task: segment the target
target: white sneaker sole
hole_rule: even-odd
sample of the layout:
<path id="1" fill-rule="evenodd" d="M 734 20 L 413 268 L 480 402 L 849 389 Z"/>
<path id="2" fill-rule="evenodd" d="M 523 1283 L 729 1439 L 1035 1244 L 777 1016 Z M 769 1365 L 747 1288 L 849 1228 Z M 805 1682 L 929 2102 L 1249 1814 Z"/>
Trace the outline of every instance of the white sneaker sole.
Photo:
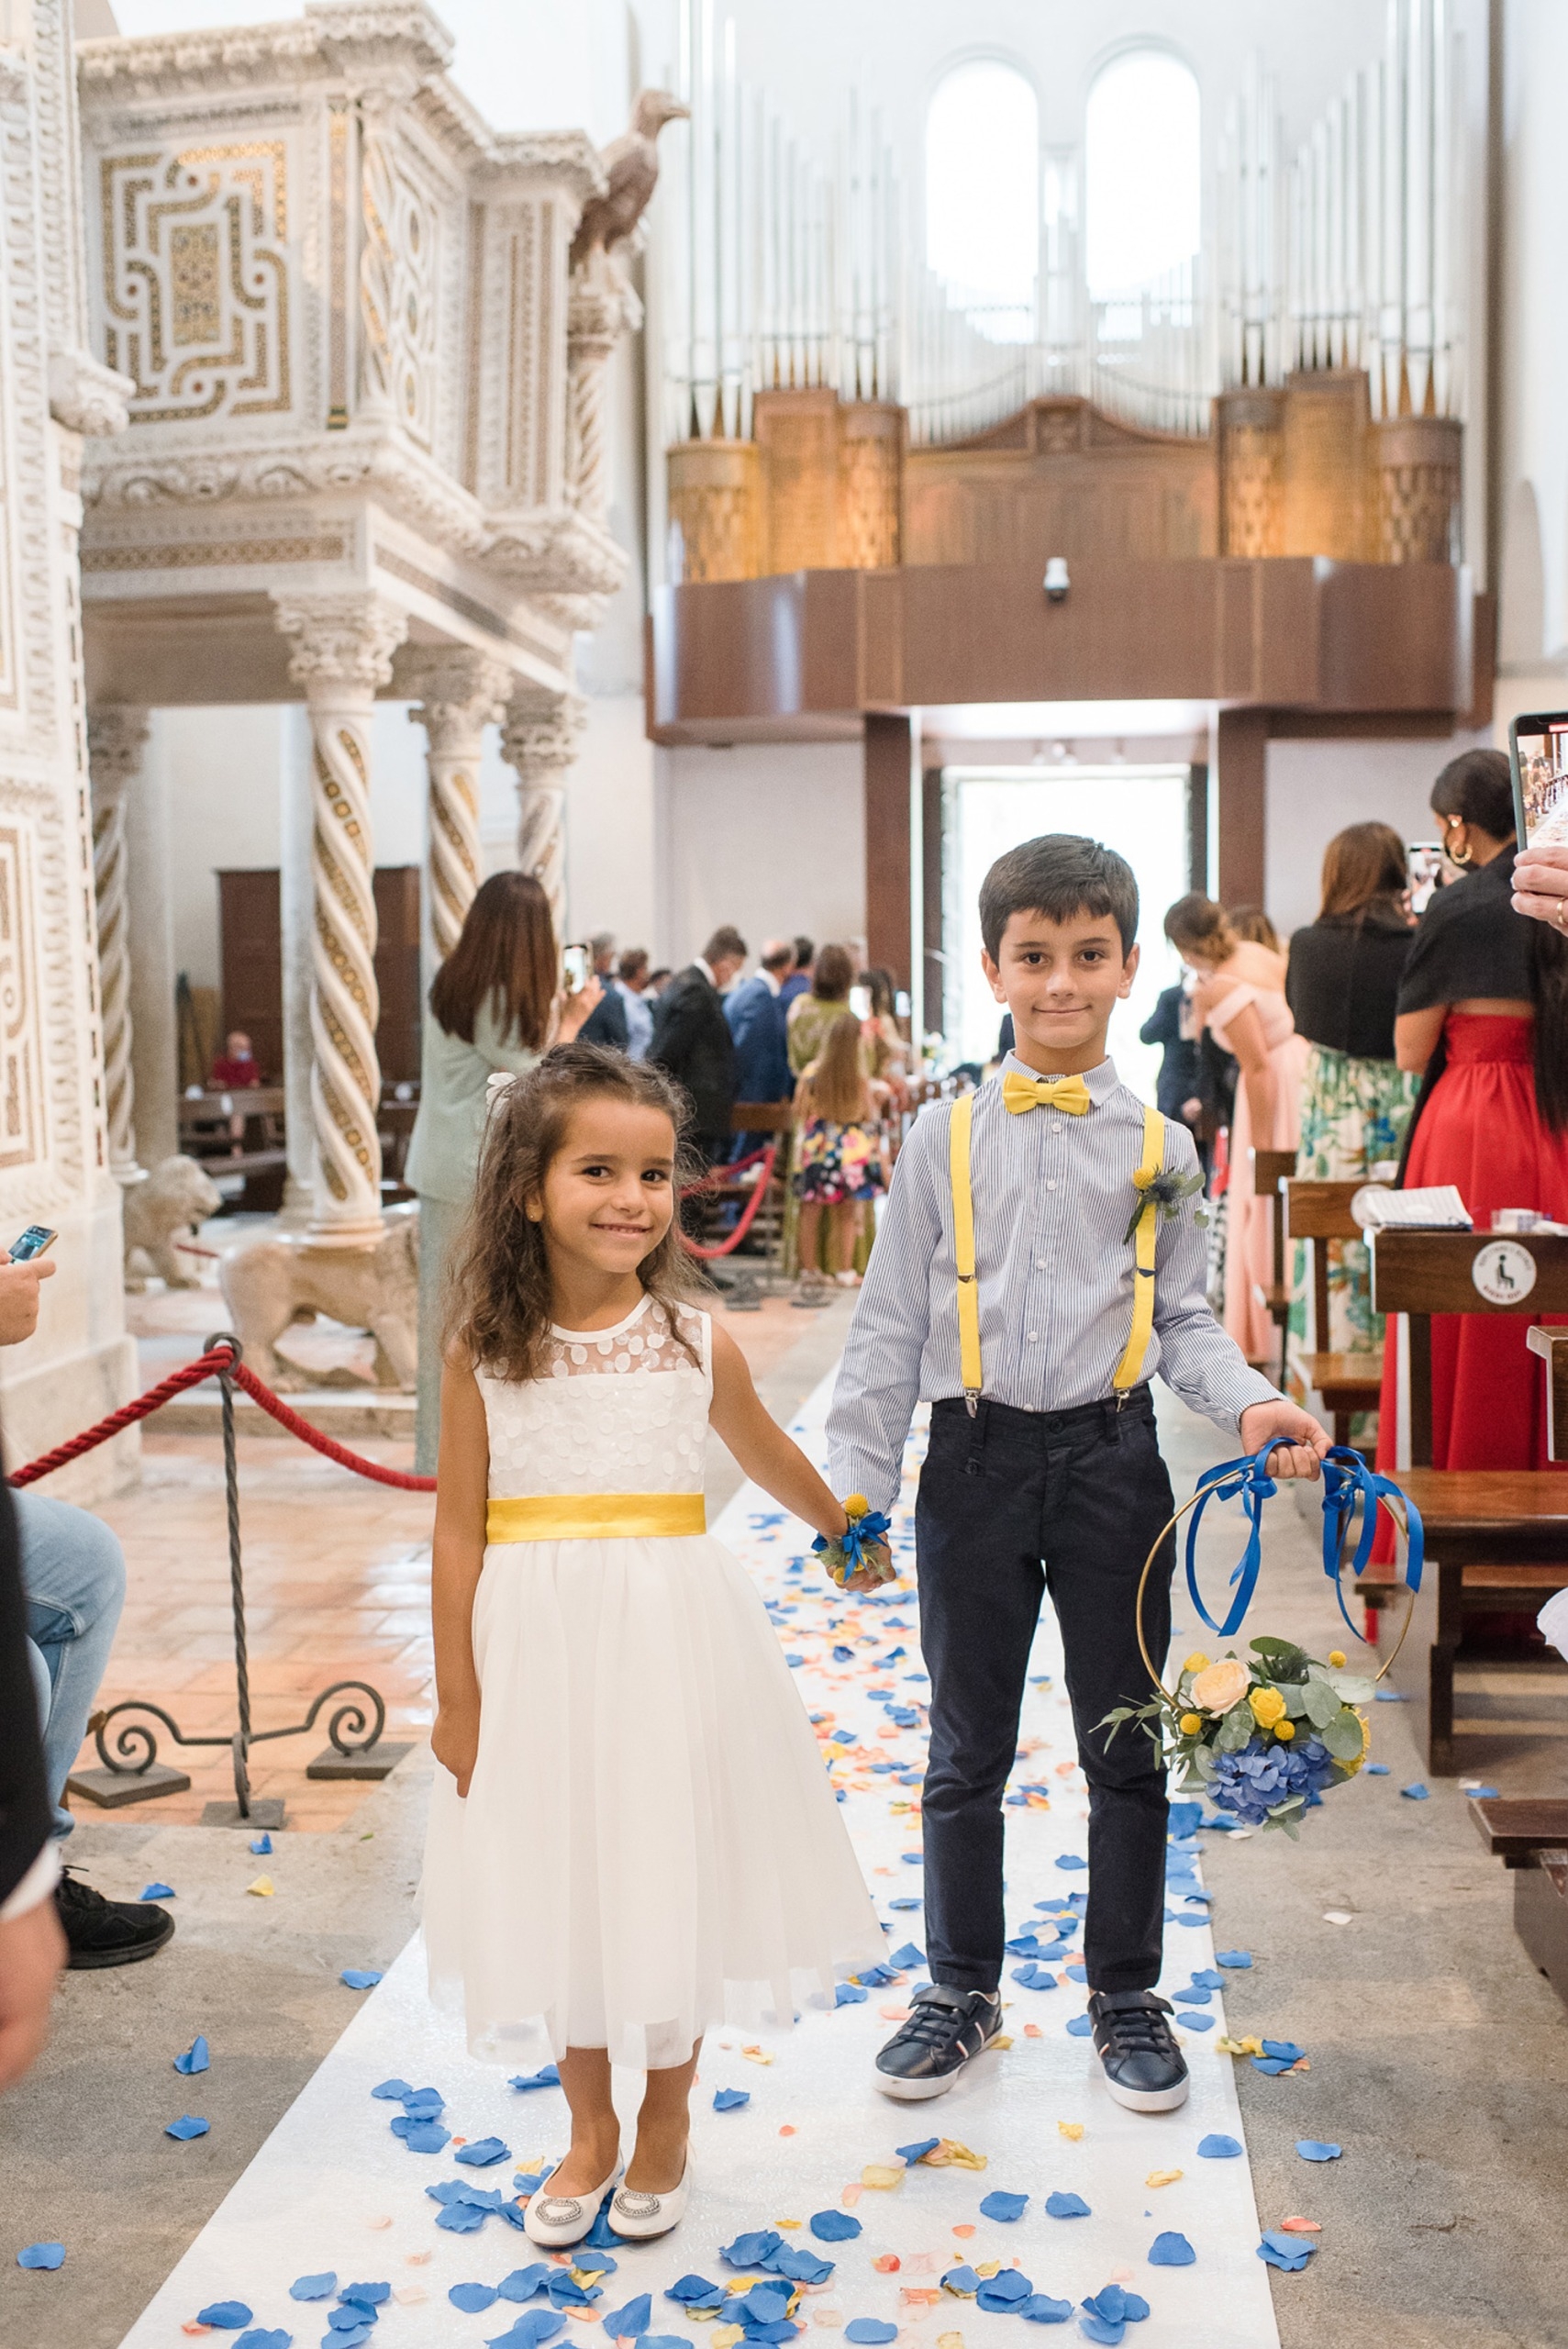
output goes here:
<path id="1" fill-rule="evenodd" d="M 942 2076 L 925 2079 L 901 2079 L 876 2070 L 873 2075 L 877 2087 L 885 2095 L 898 2101 L 922 2101 L 933 2099 L 948 2092 L 977 2057 L 965 2057 L 953 2070 Z M 980 2056 L 989 2051 L 1002 2029 L 998 2022 L 997 2031 L 988 2037 L 976 2054 Z"/>
<path id="2" fill-rule="evenodd" d="M 1162 2090 L 1141 2091 L 1127 2087 L 1112 2080 L 1108 2075 L 1102 2072 L 1106 2091 L 1113 2099 L 1127 2109 L 1140 2111 L 1155 2112 L 1177 2109 L 1187 2101 L 1190 2092 L 1190 2078 L 1184 2078 L 1173 2087 Z"/>

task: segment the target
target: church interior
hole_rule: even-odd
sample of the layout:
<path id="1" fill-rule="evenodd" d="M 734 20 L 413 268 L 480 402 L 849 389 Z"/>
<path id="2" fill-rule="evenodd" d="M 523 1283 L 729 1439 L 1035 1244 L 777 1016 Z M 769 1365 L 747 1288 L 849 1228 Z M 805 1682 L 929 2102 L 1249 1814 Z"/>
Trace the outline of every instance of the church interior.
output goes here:
<path id="1" fill-rule="evenodd" d="M 1568 2340 L 1568 1156 L 1545 1073 L 1568 1008 L 1548 947 L 1507 897 L 1515 718 L 1568 708 L 1568 352 L 1553 93 L 1568 71 L 1561 0 L 9 0 L 0 17 L 0 1240 L 41 1227 L 34 1325 L 12 1329 L 0 1266 L 0 1426 L 14 1489 L 63 1914 L 47 2043 L 0 2095 L 0 2349 L 532 2348 L 575 2325 L 647 2349 L 787 2343 L 806 2328 L 901 2349 L 1002 2349 L 1021 2321 L 1143 2349 L 1544 2349 Z M 1135 2112 L 1106 2097 L 1089 2033 L 1096 1985 L 1076 1940 L 1099 1792 L 1054 1612 L 1044 1608 L 1008 1776 L 1000 2033 L 940 2115 L 903 2117 L 873 2070 L 886 2032 L 922 2013 L 937 1908 L 921 1857 L 934 1664 L 921 1647 L 916 1498 L 929 1438 L 917 1408 L 887 1535 L 895 1577 L 836 1589 L 809 1529 L 716 1440 L 703 1520 L 741 1564 L 789 1665 L 887 1954 L 772 2024 L 715 2022 L 697 2057 L 689 2215 L 643 2243 L 611 2218 L 557 2254 L 518 2241 L 572 2122 L 542 2043 L 499 2065 L 429 1997 L 418 1932 L 438 1681 L 431 1633 L 444 1267 L 474 1184 L 485 1073 L 478 1071 L 465 1189 L 442 1188 L 435 1066 L 454 1035 L 432 1009 L 491 892 L 526 887 L 548 945 L 553 1038 L 662 1066 L 694 1101 L 706 1156 L 671 1225 L 715 1332 L 818 1474 L 828 1475 L 830 1401 L 922 1119 L 950 1115 L 1023 1052 L 982 915 L 981 884 L 1021 842 L 1080 834 L 1117 852 L 1137 883 L 1139 960 L 1110 1014 L 1108 1053 L 1196 1167 L 1208 1302 L 1255 1372 L 1366 1463 L 1352 1486 L 1235 1478 L 1184 1553 L 1170 1665 L 1261 1632 L 1363 1678 L 1347 1782 L 1290 1822 L 1220 1805 L 1210 1776 L 1172 1780 L 1160 1996 L 1191 2079 L 1179 2109 Z M 1443 1147 L 1501 1163 L 1527 1119 L 1542 1174 L 1466 1183 L 1439 1152 L 1439 1106 L 1474 1030 L 1509 1014 L 1510 1109 L 1483 1088 Z M 1440 918 L 1483 888 L 1527 976 L 1418 1000 L 1411 977 Z M 863 1188 L 812 1187 L 833 1017 L 874 1129 Z M 1166 1384 L 1151 1388 L 1175 1503 L 1246 1449 Z M 713 1112 L 674 1052 L 676 993 L 711 996 L 731 1076 Z M 1396 937 L 1380 1029 L 1309 956 Z M 1392 879 L 1334 896 L 1348 849 L 1393 859 Z M 1246 1633 L 1216 1623 L 1261 1541 Z M 743 1789 L 749 1837 L 773 1837 L 779 1789 Z M 552 1931 L 573 1907 L 546 1872 L 523 1888 Z M 72 1572 L 116 1598 L 97 1643 Z"/>

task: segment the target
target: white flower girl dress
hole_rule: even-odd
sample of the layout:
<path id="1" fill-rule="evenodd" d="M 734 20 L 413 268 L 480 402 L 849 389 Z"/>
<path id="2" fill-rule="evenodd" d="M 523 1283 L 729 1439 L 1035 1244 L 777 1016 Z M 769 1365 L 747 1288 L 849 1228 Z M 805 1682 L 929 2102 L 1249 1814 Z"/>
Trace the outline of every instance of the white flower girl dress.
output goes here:
<path id="1" fill-rule="evenodd" d="M 571 2046 L 607 2048 L 612 2061 L 639 2069 L 679 2065 L 706 2029 L 721 2021 L 787 2025 L 801 2004 L 884 1957 L 885 1941 L 838 1810 L 819 1750 L 762 1603 L 733 1553 L 705 1531 L 489 1542 L 473 1606 L 473 1651 L 483 1694 L 478 1756 L 466 1801 L 438 1765 L 428 1830 L 422 1908 L 432 1996 L 465 2009 L 471 2048 L 494 2061 Z M 550 1332 L 545 1375 L 520 1383 L 478 1375 L 488 1426 L 492 1534 L 499 1502 L 523 1496 L 693 1496 L 683 1514 L 699 1524 L 712 1380 L 710 1318 L 645 1299 L 623 1324 L 596 1333 Z"/>

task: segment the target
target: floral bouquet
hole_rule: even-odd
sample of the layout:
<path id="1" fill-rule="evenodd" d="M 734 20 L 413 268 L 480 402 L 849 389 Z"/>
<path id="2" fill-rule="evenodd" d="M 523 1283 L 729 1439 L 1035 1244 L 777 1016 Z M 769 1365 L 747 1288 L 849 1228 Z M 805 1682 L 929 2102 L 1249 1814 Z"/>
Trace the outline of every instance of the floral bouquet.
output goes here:
<path id="1" fill-rule="evenodd" d="M 898 1569 L 893 1563 L 886 1538 L 892 1522 L 885 1513 L 873 1510 L 864 1495 L 850 1495 L 843 1504 L 849 1523 L 845 1534 L 832 1541 L 818 1535 L 811 1543 L 812 1551 L 822 1556 L 828 1574 L 840 1588 L 871 1589 L 897 1577 Z"/>
<path id="2" fill-rule="evenodd" d="M 1326 1664 L 1289 1642 L 1265 1637 L 1251 1641 L 1251 1661 L 1241 1661 L 1232 1653 L 1215 1663 L 1199 1652 L 1186 1658 L 1173 1692 L 1162 1689 L 1145 1705 L 1117 1708 L 1099 1724 L 1113 1736 L 1129 1721 L 1137 1721 L 1180 1769 L 1183 1790 L 1207 1790 L 1216 1806 L 1248 1827 L 1280 1828 L 1295 1839 L 1304 1812 L 1319 1805 L 1324 1789 L 1346 1782 L 1360 1770 L 1370 1748 L 1370 1727 L 1362 1707 L 1373 1699 L 1373 1683 L 1345 1672 L 1346 1655 L 1332 1650 Z"/>

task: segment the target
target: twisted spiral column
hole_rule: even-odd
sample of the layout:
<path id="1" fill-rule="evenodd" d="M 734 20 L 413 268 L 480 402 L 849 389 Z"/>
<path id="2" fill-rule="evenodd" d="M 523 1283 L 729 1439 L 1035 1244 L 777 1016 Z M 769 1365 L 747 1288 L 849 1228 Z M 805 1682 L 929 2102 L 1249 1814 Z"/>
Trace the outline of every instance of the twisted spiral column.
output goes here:
<path id="1" fill-rule="evenodd" d="M 566 938 L 565 775 L 575 761 L 586 715 L 586 703 L 574 692 L 544 704 L 513 703 L 507 709 L 502 729 L 502 754 L 517 776 L 518 806 L 517 864 L 539 881 L 548 899 L 558 948 Z"/>
<path id="2" fill-rule="evenodd" d="M 313 1055 L 311 1095 L 314 1128 L 313 1211 L 306 1237 L 320 1246 L 370 1247 L 382 1237 L 381 1157 L 377 1122 L 381 1085 L 375 1039 L 380 1000 L 374 971 L 377 926 L 373 892 L 374 852 L 370 807 L 371 731 L 375 691 L 391 681 L 392 653 L 406 629 L 406 615 L 370 595 L 276 597 L 277 625 L 292 641 L 291 675 L 304 688 L 312 730 L 312 875 L 314 922 L 310 1019 Z"/>
<path id="3" fill-rule="evenodd" d="M 568 313 L 569 440 L 567 464 L 570 500 L 587 519 L 603 527 L 606 518 L 608 479 L 604 422 L 607 362 L 628 319 L 629 291 L 601 250 L 591 263 L 573 274 Z"/>
<path id="4" fill-rule="evenodd" d="M 481 879 L 482 857 L 479 826 L 479 769 L 484 725 L 500 718 L 513 674 L 503 665 L 470 650 L 421 650 L 399 660 L 398 682 L 418 696 L 407 715 L 426 729 L 428 785 L 426 895 L 435 959 L 443 962 L 455 946 Z"/>
<path id="5" fill-rule="evenodd" d="M 110 1173 L 125 1186 L 137 1180 L 142 1172 L 137 1162 L 132 1063 L 131 974 L 125 794 L 139 769 L 149 733 L 149 715 L 144 708 L 108 706 L 89 713 L 88 741 L 93 811 L 93 852 L 98 952 L 99 1003 L 105 1060 L 106 1113 Z"/>

